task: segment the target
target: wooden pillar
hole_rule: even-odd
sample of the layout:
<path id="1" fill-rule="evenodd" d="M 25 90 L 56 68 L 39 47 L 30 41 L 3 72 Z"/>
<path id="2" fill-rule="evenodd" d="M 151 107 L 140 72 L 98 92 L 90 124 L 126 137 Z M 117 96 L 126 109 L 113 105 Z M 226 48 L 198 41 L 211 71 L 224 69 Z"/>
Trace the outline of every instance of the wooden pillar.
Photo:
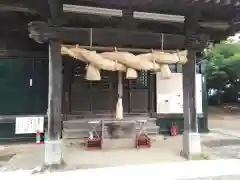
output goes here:
<path id="1" fill-rule="evenodd" d="M 62 58 L 60 52 L 61 45 L 59 41 L 57 40 L 50 40 L 49 43 L 49 83 L 48 104 L 48 126 L 49 140 L 57 140 L 61 137 L 61 133 L 62 107 Z"/>
<path id="2" fill-rule="evenodd" d="M 206 133 L 206 132 L 208 133 L 209 132 L 208 125 L 208 97 L 207 92 L 208 94 L 207 90 L 206 77 L 206 66 L 207 61 L 205 60 L 203 60 L 201 64 L 201 68 L 202 80 L 202 104 L 203 112 L 204 122 L 204 126 L 202 131 Z"/>
<path id="3" fill-rule="evenodd" d="M 122 16 L 123 14 L 122 20 L 118 26 L 118 28 L 123 29 L 127 31 L 130 30 L 128 31 L 134 30 L 137 26 L 137 24 L 135 20 L 134 22 L 133 14 L 133 10 L 130 6 L 128 9 L 123 9 L 122 12 Z M 127 90 L 128 94 L 127 93 L 128 97 L 128 108 L 127 112 L 130 113 L 132 112 L 132 105 L 131 107 L 132 101 L 132 80 L 127 80 L 128 82 L 128 86 Z M 120 37 L 119 35 L 119 38 L 124 39 L 124 37 Z"/>
<path id="4" fill-rule="evenodd" d="M 188 60 L 186 64 L 183 65 L 183 101 L 184 119 L 184 123 L 183 146 L 183 152 L 182 150 L 183 155 L 190 158 L 195 155 L 199 155 L 201 153 L 201 149 L 200 136 L 198 132 L 198 124 L 196 108 L 196 53 L 199 49 L 198 34 L 197 36 L 198 22 L 199 15 L 193 12 L 187 16 L 185 20 L 186 49 L 188 50 L 187 56 Z"/>
<path id="5" fill-rule="evenodd" d="M 150 116 L 153 117 L 157 116 L 156 113 L 156 102 L 157 104 L 156 99 L 156 73 L 152 72 L 148 72 L 148 93 L 149 99 L 148 97 L 149 108 Z"/>
<path id="6" fill-rule="evenodd" d="M 195 87 L 196 79 L 196 54 L 194 50 L 188 50 L 187 59 L 188 57 L 188 62 L 184 65 L 183 66 L 183 96 L 184 116 L 184 130 L 186 131 L 193 132 L 197 132 L 198 130 L 197 124 L 196 105 L 196 96 L 195 91 L 196 91 Z"/>
<path id="7" fill-rule="evenodd" d="M 61 48 L 61 41 L 58 39 L 49 39 L 49 81 L 48 104 L 48 141 L 46 141 L 45 150 L 45 165 L 51 167 L 57 167 L 63 163 L 62 157 L 61 144 L 62 122 L 62 73 L 63 69 L 62 65 Z M 50 17 L 49 22 L 54 26 L 59 27 L 61 24 L 61 17 L 63 10 L 63 3 L 59 0 L 49 0 L 49 7 Z"/>

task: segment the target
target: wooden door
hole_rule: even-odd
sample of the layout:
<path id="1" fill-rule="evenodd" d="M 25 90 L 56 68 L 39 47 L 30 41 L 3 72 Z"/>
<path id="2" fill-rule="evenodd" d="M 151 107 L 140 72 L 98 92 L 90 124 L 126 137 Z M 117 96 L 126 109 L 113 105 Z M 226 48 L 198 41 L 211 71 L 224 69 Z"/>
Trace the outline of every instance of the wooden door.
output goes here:
<path id="1" fill-rule="evenodd" d="M 85 68 L 85 64 L 80 62 L 75 62 L 74 75 L 73 81 L 71 85 L 71 112 L 74 113 L 89 113 L 91 108 L 91 103 L 90 82 L 85 80 L 85 75 L 86 71 Z"/>
<path id="2" fill-rule="evenodd" d="M 129 99 L 130 113 L 147 113 L 149 110 L 149 87 L 148 78 L 149 80 L 148 73 L 146 72 L 142 71 L 138 73 L 138 78 L 134 80 L 129 80 Z"/>
<path id="3" fill-rule="evenodd" d="M 109 114 L 114 113 L 115 109 L 116 100 L 117 94 L 117 90 L 115 86 L 116 77 L 116 73 L 107 71 L 101 71 L 101 80 L 99 81 L 89 81 L 85 80 L 85 76 L 86 72 L 85 68 L 85 64 L 81 63 L 77 63 L 75 69 L 74 78 L 73 83 L 71 87 L 71 110 L 73 113 L 82 114 L 82 113 L 87 114 Z"/>
<path id="4" fill-rule="evenodd" d="M 101 81 L 96 81 L 91 82 L 91 96 L 92 112 L 96 114 L 103 114 L 101 113 L 108 114 L 112 114 L 115 112 L 116 100 L 117 96 L 116 79 L 117 81 L 116 74 L 118 73 L 107 71 L 102 71 L 101 74 Z"/>

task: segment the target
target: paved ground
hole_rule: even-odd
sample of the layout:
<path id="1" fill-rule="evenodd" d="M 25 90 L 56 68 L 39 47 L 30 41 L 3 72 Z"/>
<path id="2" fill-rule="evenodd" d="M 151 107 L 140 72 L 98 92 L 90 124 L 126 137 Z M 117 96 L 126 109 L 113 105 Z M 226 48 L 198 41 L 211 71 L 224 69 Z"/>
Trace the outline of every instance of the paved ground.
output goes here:
<path id="1" fill-rule="evenodd" d="M 156 144 L 150 149 L 144 149 L 136 150 L 136 149 L 100 151 L 85 151 L 81 149 L 77 143 L 73 143 L 69 146 L 64 145 L 63 150 L 64 161 L 66 161 L 68 165 L 66 169 L 90 168 L 101 167 L 113 166 L 120 165 L 127 165 L 147 163 L 172 162 L 175 161 L 184 161 L 186 160 L 179 156 L 179 153 L 182 146 L 182 135 L 177 137 L 171 137 Z M 20 145 L 16 146 L 11 146 L 5 149 L 5 152 L 9 151 L 11 156 L 17 149 L 16 155 L 10 159 L 5 158 L 4 168 L 2 166 L 2 170 L 31 169 L 38 167 L 42 165 L 44 160 L 44 145 Z M 206 134 L 202 134 L 202 144 L 207 148 L 203 148 L 206 153 L 216 158 L 236 158 L 240 159 L 240 138 L 234 137 L 217 132 Z"/>
<path id="2" fill-rule="evenodd" d="M 86 151 L 82 150 L 79 144 L 75 142 L 70 145 L 69 141 L 64 143 L 63 152 L 64 160 L 66 161 L 70 168 L 81 168 L 100 167 L 120 165 L 125 165 L 147 163 L 178 161 L 185 161 L 185 159 L 179 156 L 182 145 L 182 136 L 172 137 L 165 140 L 160 139 L 155 142 L 153 149 L 144 149 L 138 150 L 134 149 L 122 150 L 100 151 Z M 209 121 L 209 128 L 213 130 L 210 134 L 202 134 L 202 142 L 204 151 L 208 154 L 216 158 L 236 158 L 240 159 L 240 118 L 237 116 L 220 119 L 221 120 L 215 119 Z M 44 145 L 13 145 L 4 148 L 0 146 L 0 167 L 3 166 L 8 169 L 32 169 L 43 164 L 44 156 Z"/>
<path id="3" fill-rule="evenodd" d="M 70 169 L 103 167 L 121 165 L 131 165 L 135 164 L 167 162 L 185 161 L 185 159 L 179 156 L 182 145 L 182 136 L 176 137 L 170 137 L 165 140 L 160 140 L 157 142 L 155 142 L 153 148 L 147 149 L 142 149 L 138 150 L 134 149 L 95 151 L 88 151 L 81 149 L 79 144 L 75 142 L 71 142 L 69 146 L 69 142 L 65 142 L 63 149 L 63 153 L 64 159 L 68 165 L 66 169 Z M 202 144 L 208 148 L 203 148 L 204 152 L 209 155 L 213 156 L 215 158 L 240 158 L 240 139 L 217 132 L 214 133 L 202 134 Z M 4 169 L 1 170 L 32 169 L 38 167 L 42 165 L 44 160 L 44 145 L 19 145 L 17 146 L 12 146 L 8 147 L 5 151 L 13 152 L 14 149 L 18 151 L 17 153 L 11 160 L 4 164 Z"/>
<path id="4" fill-rule="evenodd" d="M 210 134 L 204 136 L 206 137 L 202 137 L 202 144 L 209 150 L 210 154 L 219 158 L 224 158 L 222 159 L 231 158 L 235 158 L 240 159 L 240 139 L 236 137 L 231 136 L 219 133 L 212 133 Z"/>
<path id="5" fill-rule="evenodd" d="M 219 128 L 227 130 L 237 130 L 237 131 L 239 130 L 240 132 L 240 116 L 239 118 L 237 117 L 234 118 L 229 120 L 210 120 L 208 124 L 209 124 L 209 128 L 211 129 L 215 128 Z"/>
<path id="6" fill-rule="evenodd" d="M 68 165 L 67 169 L 86 168 L 103 167 L 121 165 L 128 165 L 148 163 L 170 162 L 177 161 L 185 161 L 185 159 L 179 156 L 180 152 L 181 141 L 179 141 L 180 136 L 176 139 L 160 140 L 162 142 L 155 142 L 152 148 L 139 150 L 135 149 L 111 150 L 99 151 L 88 151 L 81 149 L 78 143 L 73 143 L 69 146 L 66 142 L 63 148 L 63 155 L 64 159 Z M 43 164 L 44 158 L 44 145 L 22 145 L 17 147 L 18 148 L 18 152 L 9 162 L 5 164 L 4 169 L 12 170 L 21 169 L 32 169 L 39 166 Z M 12 147 L 12 149 L 16 149 L 16 147 Z"/>
<path id="7" fill-rule="evenodd" d="M 197 178 L 187 179 L 184 180 L 239 180 L 240 178 L 240 176 L 238 175 L 228 175 L 224 176 L 212 177 L 201 178 Z"/>
<path id="8" fill-rule="evenodd" d="M 240 159 L 240 116 L 238 115 L 224 115 L 226 116 L 220 115 L 222 116 L 217 116 L 211 117 L 210 115 L 209 122 L 209 128 L 211 132 L 207 135 L 205 135 L 205 140 L 203 137 L 203 145 L 210 149 L 213 154 L 221 158 L 235 158 Z"/>

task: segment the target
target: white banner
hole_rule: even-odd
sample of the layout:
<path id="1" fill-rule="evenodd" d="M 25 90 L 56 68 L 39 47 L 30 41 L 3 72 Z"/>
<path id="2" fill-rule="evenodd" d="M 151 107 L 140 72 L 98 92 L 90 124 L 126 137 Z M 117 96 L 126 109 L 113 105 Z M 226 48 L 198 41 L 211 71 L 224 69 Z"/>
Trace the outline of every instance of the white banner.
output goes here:
<path id="1" fill-rule="evenodd" d="M 32 134 L 37 132 L 38 131 L 42 133 L 43 131 L 44 133 L 44 117 L 39 117 L 33 116 L 35 117 L 18 117 L 16 118 L 15 129 L 15 134 Z"/>

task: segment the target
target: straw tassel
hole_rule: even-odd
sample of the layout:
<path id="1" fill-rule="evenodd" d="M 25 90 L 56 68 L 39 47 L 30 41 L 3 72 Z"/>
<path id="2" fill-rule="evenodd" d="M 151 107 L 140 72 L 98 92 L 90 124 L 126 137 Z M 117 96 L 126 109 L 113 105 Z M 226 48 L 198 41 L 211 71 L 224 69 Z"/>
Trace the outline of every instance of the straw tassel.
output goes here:
<path id="1" fill-rule="evenodd" d="M 123 119 L 123 111 L 122 96 L 122 85 L 123 87 L 122 82 L 122 72 L 118 72 L 118 100 L 116 106 L 116 119 L 120 120 Z"/>
<path id="2" fill-rule="evenodd" d="M 122 98 L 119 97 L 116 105 L 116 119 L 120 120 L 123 119 L 123 109 Z"/>
<path id="3" fill-rule="evenodd" d="M 116 106 L 116 119 L 120 120 L 123 119 L 123 106 L 122 101 L 123 91 L 122 76 L 122 72 L 119 71 L 118 74 L 118 100 Z M 117 51 L 116 49 L 115 47 L 115 51 Z"/>

